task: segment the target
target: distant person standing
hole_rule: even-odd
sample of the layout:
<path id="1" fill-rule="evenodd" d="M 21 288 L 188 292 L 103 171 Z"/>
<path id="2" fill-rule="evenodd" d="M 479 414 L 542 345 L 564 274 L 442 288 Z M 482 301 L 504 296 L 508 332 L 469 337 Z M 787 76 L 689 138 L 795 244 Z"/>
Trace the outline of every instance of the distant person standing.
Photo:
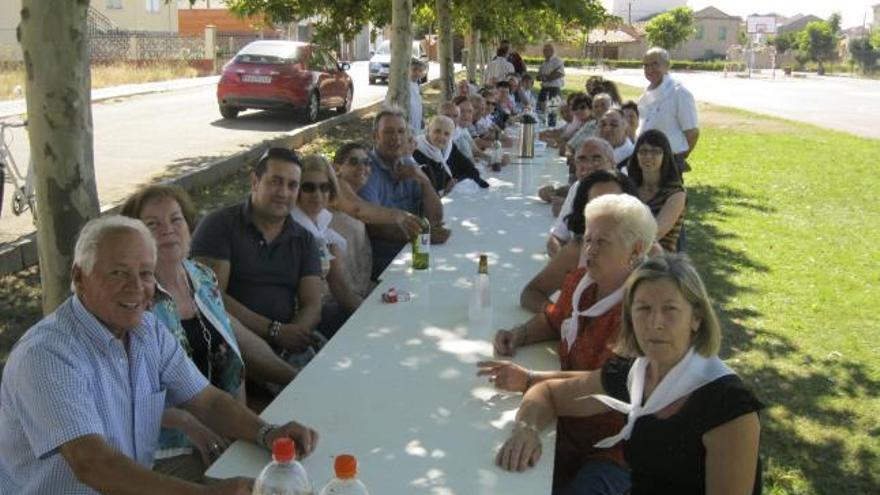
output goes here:
<path id="1" fill-rule="evenodd" d="M 515 74 L 520 77 L 527 72 L 527 67 L 519 53 L 511 49 L 510 41 L 506 40 L 502 40 L 499 47 L 507 50 L 507 61 L 513 65 Z"/>
<path id="2" fill-rule="evenodd" d="M 508 48 L 502 46 L 497 49 L 495 58 L 487 65 L 484 80 L 484 86 L 494 87 L 499 81 L 506 81 L 509 75 L 515 73 L 515 68 L 508 60 Z"/>
<path id="3" fill-rule="evenodd" d="M 683 173 L 691 169 L 686 160 L 696 146 L 699 136 L 697 109 L 693 95 L 679 82 L 669 77 L 670 56 L 666 49 L 654 47 L 647 51 L 643 59 L 644 74 L 649 83 L 647 90 L 638 101 L 639 123 L 638 135 L 653 128 L 662 131 L 669 140 L 676 164 Z"/>
<path id="4" fill-rule="evenodd" d="M 564 76 L 565 74 L 563 61 L 555 55 L 555 49 L 552 44 L 544 44 L 543 53 L 545 60 L 540 67 L 536 79 L 542 83 L 541 89 L 538 98 L 538 103 L 539 109 L 544 109 L 547 101 L 551 98 L 561 96 L 561 89 L 564 85 Z"/>
<path id="5" fill-rule="evenodd" d="M 421 133 L 423 128 L 423 108 L 422 97 L 420 89 L 420 82 L 424 77 L 427 72 L 427 65 L 423 62 L 417 59 L 412 59 L 410 69 L 410 92 L 409 127 L 417 134 Z"/>

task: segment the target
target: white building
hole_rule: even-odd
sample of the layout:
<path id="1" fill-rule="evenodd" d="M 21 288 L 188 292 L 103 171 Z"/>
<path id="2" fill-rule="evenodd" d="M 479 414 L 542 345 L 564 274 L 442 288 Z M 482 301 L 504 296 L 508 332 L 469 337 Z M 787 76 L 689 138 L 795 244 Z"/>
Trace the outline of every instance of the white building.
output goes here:
<path id="1" fill-rule="evenodd" d="M 602 0 L 607 11 L 629 23 L 638 21 L 654 15 L 679 7 L 687 6 L 687 0 Z"/>

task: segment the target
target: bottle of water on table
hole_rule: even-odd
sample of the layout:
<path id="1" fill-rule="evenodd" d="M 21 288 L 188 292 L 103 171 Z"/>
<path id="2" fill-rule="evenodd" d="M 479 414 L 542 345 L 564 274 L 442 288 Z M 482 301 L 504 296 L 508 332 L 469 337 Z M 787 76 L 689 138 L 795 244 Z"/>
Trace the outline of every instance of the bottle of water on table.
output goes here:
<path id="1" fill-rule="evenodd" d="M 355 457 L 351 455 L 340 455 L 335 458 L 334 469 L 335 467 L 336 478 L 332 480 L 321 490 L 320 495 L 369 495 L 365 486 L 357 477 L 357 461 Z"/>
<path id="2" fill-rule="evenodd" d="M 273 443 L 273 460 L 261 472 L 254 485 L 253 495 L 314 495 L 312 485 L 304 468 L 296 459 L 295 446 L 292 439 L 286 437 L 276 439 Z"/>

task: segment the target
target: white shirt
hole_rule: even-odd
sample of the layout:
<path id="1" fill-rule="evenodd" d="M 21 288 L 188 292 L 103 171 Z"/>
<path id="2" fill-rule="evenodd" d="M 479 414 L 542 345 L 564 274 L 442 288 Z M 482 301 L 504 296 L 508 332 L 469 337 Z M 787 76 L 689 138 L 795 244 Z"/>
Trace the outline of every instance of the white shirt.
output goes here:
<path id="1" fill-rule="evenodd" d="M 634 149 L 634 145 L 632 141 L 626 136 L 624 143 L 618 147 L 614 149 L 614 161 L 615 165 L 619 164 L 622 161 L 627 158 L 633 153 Z"/>
<path id="2" fill-rule="evenodd" d="M 568 228 L 565 221 L 565 217 L 572 213 L 573 209 L 573 203 L 580 182 L 576 180 L 570 187 L 567 195 L 560 210 L 559 214 L 550 231 L 550 233 L 562 242 L 567 242 L 573 238 L 572 233 Z"/>
<path id="3" fill-rule="evenodd" d="M 504 57 L 497 56 L 487 65 L 486 70 L 485 78 L 488 82 L 492 77 L 497 82 L 506 79 L 509 74 L 515 73 L 515 67 Z"/>
<path id="4" fill-rule="evenodd" d="M 672 151 L 676 154 L 690 150 L 683 131 L 698 128 L 698 119 L 696 105 L 692 94 L 678 82 L 666 74 L 658 88 L 646 90 L 639 100 L 638 105 L 640 118 L 638 135 L 648 130 L 655 129 L 662 131 L 669 140 Z"/>
<path id="5" fill-rule="evenodd" d="M 414 81 L 410 81 L 410 104 L 409 125 L 416 133 L 420 133 L 422 129 L 422 120 L 423 114 L 422 101 L 420 91 L 420 85 Z"/>
<path id="6" fill-rule="evenodd" d="M 542 63 L 537 74 L 543 78 L 554 72 L 558 69 L 562 71 L 563 77 L 564 75 L 564 62 L 558 57 L 554 55 Z M 564 77 L 552 81 L 542 81 L 542 87 L 555 87 L 560 88 L 564 86 Z"/>

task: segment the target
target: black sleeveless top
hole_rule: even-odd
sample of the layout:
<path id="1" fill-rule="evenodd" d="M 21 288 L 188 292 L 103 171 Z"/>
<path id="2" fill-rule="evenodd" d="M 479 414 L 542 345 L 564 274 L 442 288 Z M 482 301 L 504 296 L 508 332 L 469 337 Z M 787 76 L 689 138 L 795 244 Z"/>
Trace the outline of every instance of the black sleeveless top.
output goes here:
<path id="1" fill-rule="evenodd" d="M 742 415 L 758 411 L 765 406 L 745 387 L 738 375 L 727 375 L 709 383 L 694 391 L 677 413 L 664 419 L 660 419 L 653 415 L 643 416 L 637 419 L 630 438 L 624 443 L 624 456 L 632 471 L 632 495 L 657 494 L 690 494 L 701 495 L 705 493 L 705 472 L 706 452 L 701 439 L 705 433 Z M 629 393 L 626 386 L 627 377 L 634 359 L 612 358 L 603 366 L 601 379 L 607 395 L 629 403 Z M 756 467 L 756 479 L 753 494 L 761 494 L 760 461 Z"/>

